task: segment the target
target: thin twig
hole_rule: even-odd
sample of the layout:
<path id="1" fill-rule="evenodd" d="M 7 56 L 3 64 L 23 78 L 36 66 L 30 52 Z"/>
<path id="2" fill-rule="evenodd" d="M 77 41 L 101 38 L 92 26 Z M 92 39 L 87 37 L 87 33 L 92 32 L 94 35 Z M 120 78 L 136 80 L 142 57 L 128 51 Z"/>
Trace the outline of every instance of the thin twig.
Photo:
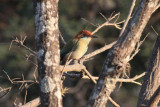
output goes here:
<path id="1" fill-rule="evenodd" d="M 92 36 L 94 34 L 103 27 L 106 26 L 114 26 L 118 29 L 122 29 L 115 23 L 112 23 L 106 22 L 101 25 L 96 29 L 92 32 Z M 121 23 L 123 23 L 122 21 Z"/>
<path id="2" fill-rule="evenodd" d="M 20 83 L 38 83 L 32 80 L 24 80 L 22 81 L 13 81 L 13 84 Z"/>
<path id="3" fill-rule="evenodd" d="M 109 101 L 116 107 L 120 107 L 109 95 L 108 97 Z"/>
<path id="4" fill-rule="evenodd" d="M 8 79 L 12 84 L 13 82 L 7 73 L 7 71 L 6 73 L 3 69 L 3 71 L 6 75 Z"/>
<path id="5" fill-rule="evenodd" d="M 121 29 L 119 25 L 120 24 L 124 22 L 125 21 L 118 22 L 118 23 L 117 25 L 117 21 L 119 17 L 119 14 L 121 13 L 116 14 L 113 16 L 107 19 L 102 13 L 100 13 L 102 16 L 106 21 L 106 22 L 97 27 L 92 33 L 92 36 L 94 34 L 103 27 L 106 26 L 114 26 L 118 29 Z M 116 18 L 117 16 L 117 18 L 114 23 L 110 23 L 110 21 L 114 19 L 115 18 Z"/>
<path id="6" fill-rule="evenodd" d="M 26 46 L 25 47 L 24 42 L 26 38 L 25 36 L 23 40 L 22 37 L 20 41 L 16 36 L 15 40 L 12 40 L 10 46 L 9 50 L 10 50 L 13 43 L 14 42 L 19 46 L 23 47 L 24 48 L 35 56 L 36 56 L 36 52 L 32 50 Z"/>
<path id="7" fill-rule="evenodd" d="M 19 90 L 22 90 L 23 88 L 24 83 L 23 81 L 21 85 L 19 88 Z M 22 73 L 22 80 L 24 81 L 24 75 Z"/>
<path id="8" fill-rule="evenodd" d="M 115 19 L 114 23 L 118 23 L 117 22 L 120 16 L 120 12 L 119 14 Z"/>
<path id="9" fill-rule="evenodd" d="M 1 87 L 0 93 L 7 90 L 11 90 L 12 87 L 9 87 L 4 89 L 2 88 Z"/>
<path id="10" fill-rule="evenodd" d="M 148 37 L 149 33 L 144 37 L 144 39 L 143 40 L 137 43 L 137 46 L 134 52 L 129 59 L 129 61 L 133 59 L 133 57 L 141 50 L 139 48 L 146 39 Z"/>
<path id="11" fill-rule="evenodd" d="M 66 45 L 66 43 L 62 35 L 61 36 L 61 32 L 59 32 L 60 38 L 62 41 L 63 45 Z"/>
<path id="12" fill-rule="evenodd" d="M 100 12 L 99 14 L 107 21 L 109 20 Z"/>
<path id="13" fill-rule="evenodd" d="M 88 69 L 83 69 L 83 70 L 88 76 L 96 85 L 97 82 L 96 81 L 92 76 L 87 70 Z"/>
<path id="14" fill-rule="evenodd" d="M 38 65 L 31 60 L 30 60 L 30 57 L 31 55 L 27 55 L 23 57 L 26 58 L 26 61 L 30 62 L 35 65 L 35 66 L 38 67 Z M 32 54 L 33 55 L 33 54 Z"/>
<path id="15" fill-rule="evenodd" d="M 133 0 L 132 3 L 132 5 L 131 5 L 129 13 L 126 20 L 120 33 L 119 37 L 123 35 L 122 34 L 124 33 L 124 29 L 125 30 L 128 23 L 131 18 L 132 13 L 135 5 L 136 0 Z"/>
<path id="16" fill-rule="evenodd" d="M 84 79 L 91 79 L 89 77 L 85 75 L 86 76 L 81 77 Z M 94 80 L 98 80 L 99 77 L 92 76 L 92 77 Z"/>
<path id="17" fill-rule="evenodd" d="M 98 26 L 89 21 L 84 18 L 80 18 L 93 26 L 98 27 Z"/>
<path id="18" fill-rule="evenodd" d="M 0 96 L 0 98 L 4 97 L 5 96 L 9 93 L 12 88 L 13 87 L 9 87 L 4 89 L 2 88 L 1 87 L 0 93 L 4 92 L 4 94 Z"/>
<path id="19" fill-rule="evenodd" d="M 110 21 L 114 19 L 115 19 L 115 18 L 120 16 L 120 12 L 116 14 L 113 16 L 113 15 L 114 11 L 108 19 Z"/>
<path id="20" fill-rule="evenodd" d="M 34 71 L 33 75 L 35 82 L 39 83 L 36 76 L 37 68 L 37 66 Z"/>
<path id="21" fill-rule="evenodd" d="M 128 79 L 121 79 L 117 78 L 117 82 L 125 82 L 134 83 L 140 85 L 141 85 L 141 83 L 134 81 L 144 76 L 145 74 L 145 72 L 141 74 L 132 78 Z"/>
<path id="22" fill-rule="evenodd" d="M 158 33 L 157 32 L 151 24 L 152 31 L 153 30 L 154 31 L 157 36 L 158 36 Z"/>
<path id="23" fill-rule="evenodd" d="M 27 89 L 26 87 L 25 93 L 24 104 L 26 104 L 27 94 Z"/>
<path id="24" fill-rule="evenodd" d="M 38 83 L 38 82 L 31 80 L 26 80 L 25 81 L 24 76 L 22 73 L 22 78 L 15 78 L 11 79 L 9 75 L 7 73 L 7 71 L 6 73 L 3 69 L 3 71 L 7 77 L 7 78 L 10 82 L 11 83 L 11 87 L 10 87 L 3 89 L 1 87 L 0 93 L 5 92 L 5 94 L 1 96 L 0 97 L 2 97 L 8 94 L 12 88 L 14 84 L 18 84 L 21 83 L 20 88 L 19 86 L 19 90 L 23 90 L 22 89 L 24 85 L 25 84 L 29 83 L 33 84 Z M 26 85 L 28 86 L 25 85 L 25 87 L 29 88 L 28 87 L 30 86 Z M 7 92 L 6 93 L 6 91 L 7 91 Z"/>

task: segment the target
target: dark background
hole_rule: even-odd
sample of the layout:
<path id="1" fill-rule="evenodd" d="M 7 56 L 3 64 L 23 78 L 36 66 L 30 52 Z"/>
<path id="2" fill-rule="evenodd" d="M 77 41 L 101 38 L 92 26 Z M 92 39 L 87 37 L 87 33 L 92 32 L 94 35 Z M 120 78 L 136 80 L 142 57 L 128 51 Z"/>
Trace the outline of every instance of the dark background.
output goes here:
<path id="1" fill-rule="evenodd" d="M 34 18 L 33 5 L 31 0 L 1 0 L 0 3 L 0 87 L 3 88 L 12 87 L 11 91 L 7 95 L 0 99 L 0 107 L 12 107 L 14 102 L 21 102 L 23 103 L 25 96 L 26 89 L 25 88 L 26 85 L 22 85 L 22 88 L 20 89 L 21 84 L 16 84 L 12 85 L 8 80 L 4 72 L 7 72 L 11 79 L 16 78 L 22 78 L 23 73 L 25 80 L 34 80 L 33 74 L 36 69 L 35 62 L 36 64 L 36 60 L 32 55 L 30 58 L 30 62 L 26 60 L 25 56 L 29 54 L 29 52 L 22 48 L 20 48 L 16 45 L 12 45 L 11 49 L 9 51 L 10 44 L 12 40 L 16 37 L 20 38 L 20 34 L 22 37 L 27 36 L 27 38 L 24 44 L 33 50 L 36 50 L 34 35 L 35 34 L 34 23 Z M 113 12 L 116 13 L 120 12 L 120 17 L 119 21 L 125 20 L 129 11 L 130 6 L 132 1 L 130 0 L 59 0 L 59 28 L 61 33 L 66 41 L 67 41 L 77 34 L 81 30 L 86 29 L 92 31 L 97 28 L 91 25 L 82 19 L 83 18 L 95 24 L 101 24 L 105 22 L 105 20 L 99 13 L 103 14 L 108 18 Z M 150 33 L 148 37 L 145 41 L 140 48 L 141 50 L 130 63 L 131 65 L 131 72 L 130 76 L 132 77 L 141 73 L 145 71 L 147 67 L 149 58 L 152 51 L 153 46 L 157 36 L 153 30 L 152 31 L 151 24 L 157 32 L 159 32 L 160 24 L 159 26 L 160 20 L 160 11 L 156 11 L 153 15 L 143 33 L 143 38 L 148 33 Z M 81 107 L 85 106 L 92 90 L 95 85 L 89 80 L 85 80 L 69 79 L 68 90 L 69 88 L 68 94 L 64 96 L 64 107 Z M 117 84 L 116 90 L 112 93 L 111 97 L 119 104 L 123 107 L 135 107 L 137 102 L 138 95 L 140 88 L 138 85 L 130 83 L 123 83 L 121 88 L 119 89 Z M 94 35 L 98 35 L 98 39 L 95 39 L 90 43 L 88 53 L 93 51 L 104 46 L 105 45 L 117 40 L 120 30 L 119 30 L 112 26 L 108 26 L 103 28 Z M 103 63 L 108 51 L 107 51 L 95 56 L 93 59 L 85 63 L 89 72 L 96 76 L 100 74 Z M 28 89 L 27 98 L 27 102 L 39 96 L 38 88 L 38 84 L 32 84 Z M 111 107 L 113 106 L 109 101 L 108 106 Z M 135 3 L 138 5 L 139 0 Z M 4 93 L 0 93 L 1 97 Z M 141 79 L 138 81 L 142 81 Z"/>

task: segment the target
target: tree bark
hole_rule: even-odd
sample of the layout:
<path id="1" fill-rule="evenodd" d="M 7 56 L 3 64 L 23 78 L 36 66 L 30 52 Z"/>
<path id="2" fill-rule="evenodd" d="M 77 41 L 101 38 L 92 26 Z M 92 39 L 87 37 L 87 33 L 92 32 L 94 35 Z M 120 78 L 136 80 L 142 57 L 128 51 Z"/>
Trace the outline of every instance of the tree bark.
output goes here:
<path id="1" fill-rule="evenodd" d="M 114 89 L 117 82 L 116 80 L 125 69 L 125 68 L 127 64 L 130 60 L 137 44 L 139 42 L 142 32 L 144 29 L 155 8 L 156 7 L 159 0 L 141 0 L 138 7 L 132 16 L 124 32 L 117 42 L 112 48 L 109 52 L 103 66 L 102 71 L 99 77 L 99 79 L 93 90 L 88 102 L 87 107 L 105 107 L 107 101 L 111 93 Z"/>
<path id="2" fill-rule="evenodd" d="M 146 75 L 145 75 L 143 83 L 140 91 L 139 98 L 138 102 L 137 107 L 155 107 L 159 106 L 157 105 L 160 99 L 160 33 L 155 44 L 151 57 L 149 62 L 148 69 L 146 71 Z"/>
<path id="3" fill-rule="evenodd" d="M 35 26 L 36 32 L 35 37 L 37 45 L 37 52 L 38 68 L 38 72 L 40 88 L 40 94 L 41 106 L 44 107 L 62 107 L 61 85 L 60 72 L 59 68 L 60 60 L 59 40 L 58 18 L 58 0 L 33 0 L 33 4 L 35 12 Z"/>

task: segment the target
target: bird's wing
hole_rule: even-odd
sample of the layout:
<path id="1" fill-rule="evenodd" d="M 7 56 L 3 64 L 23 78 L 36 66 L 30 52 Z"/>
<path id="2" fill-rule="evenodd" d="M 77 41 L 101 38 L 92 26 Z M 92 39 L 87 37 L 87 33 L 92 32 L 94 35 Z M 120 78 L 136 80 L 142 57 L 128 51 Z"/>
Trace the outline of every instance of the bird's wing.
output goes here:
<path id="1" fill-rule="evenodd" d="M 70 40 L 62 49 L 60 52 L 61 59 L 63 59 L 64 56 L 70 52 L 71 52 L 72 49 L 75 44 L 76 46 L 76 40 Z"/>

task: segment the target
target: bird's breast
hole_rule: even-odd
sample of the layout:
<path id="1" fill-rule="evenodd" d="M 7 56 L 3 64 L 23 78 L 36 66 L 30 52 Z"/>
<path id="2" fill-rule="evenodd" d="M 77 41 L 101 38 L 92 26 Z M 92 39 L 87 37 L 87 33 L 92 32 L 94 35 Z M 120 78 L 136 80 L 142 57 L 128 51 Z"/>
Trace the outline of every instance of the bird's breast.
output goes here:
<path id="1" fill-rule="evenodd" d="M 80 59 L 87 51 L 88 47 L 79 47 L 79 49 L 77 49 L 74 51 L 73 52 L 71 57 L 73 58 L 71 59 Z"/>
<path id="2" fill-rule="evenodd" d="M 86 53 L 88 49 L 88 45 L 90 41 L 89 39 L 83 38 L 81 39 L 80 39 L 77 45 L 77 47 L 73 52 L 71 57 L 73 58 L 71 59 L 79 59 Z"/>

